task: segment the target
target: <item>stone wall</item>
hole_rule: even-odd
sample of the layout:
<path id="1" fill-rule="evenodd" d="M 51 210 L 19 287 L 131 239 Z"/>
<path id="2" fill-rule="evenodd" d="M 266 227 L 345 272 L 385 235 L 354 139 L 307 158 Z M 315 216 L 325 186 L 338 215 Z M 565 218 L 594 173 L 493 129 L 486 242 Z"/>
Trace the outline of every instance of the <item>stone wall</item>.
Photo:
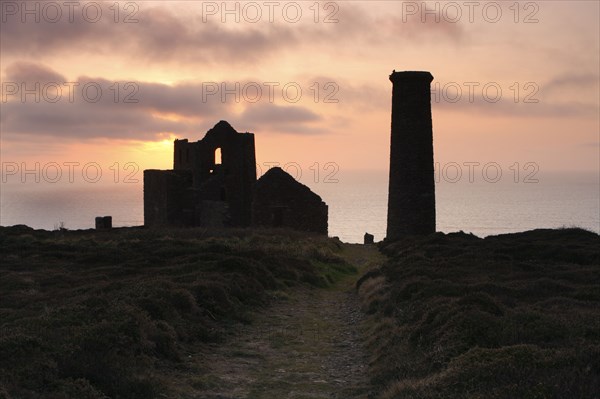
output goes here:
<path id="1" fill-rule="evenodd" d="M 227 211 L 222 220 L 224 224 L 232 226 L 249 226 L 251 222 L 252 189 L 256 179 L 256 168 L 254 135 L 250 133 L 239 133 L 225 121 L 221 121 L 208 131 L 203 139 L 196 142 L 188 142 L 188 140 L 176 140 L 174 147 L 174 170 L 188 170 L 192 172 L 193 178 L 193 185 L 198 191 L 198 202 L 224 202 L 225 207 L 219 206 L 220 211 Z M 216 163 L 216 153 L 218 149 L 221 154 L 221 164 Z M 211 225 L 217 222 L 210 214 L 211 221 L 206 223 Z M 206 224 L 200 220 L 200 225 Z M 210 207 L 217 206 L 213 203 Z"/>
<path id="2" fill-rule="evenodd" d="M 196 209 L 197 197 L 196 191 L 192 185 L 192 175 L 191 171 L 181 170 L 177 171 L 169 170 L 144 170 L 144 226 L 192 226 L 196 224 L 195 207 Z"/>
<path id="3" fill-rule="evenodd" d="M 313 193 L 308 187 L 300 183 L 280 168 L 275 167 L 267 171 L 256 183 L 252 208 L 252 222 L 254 226 L 273 227 L 285 227 L 305 231 L 327 234 L 328 224 L 328 207 L 317 194 Z"/>

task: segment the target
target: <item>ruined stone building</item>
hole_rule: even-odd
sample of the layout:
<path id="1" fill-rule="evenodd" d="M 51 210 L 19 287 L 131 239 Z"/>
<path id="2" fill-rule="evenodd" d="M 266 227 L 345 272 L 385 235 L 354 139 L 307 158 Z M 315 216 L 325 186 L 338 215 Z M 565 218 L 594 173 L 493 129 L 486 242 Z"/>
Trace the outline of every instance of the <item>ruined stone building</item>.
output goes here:
<path id="1" fill-rule="evenodd" d="M 427 234 L 435 232 L 436 223 L 432 124 L 430 84 L 434 77 L 428 72 L 393 72 L 389 77 L 393 85 L 389 182 L 387 226 L 387 240 L 395 240 L 409 234 Z"/>
<path id="2" fill-rule="evenodd" d="M 252 222 L 254 226 L 288 227 L 300 230 L 327 234 L 328 222 L 328 207 L 317 194 L 313 193 L 308 187 L 298 182 L 290 175 L 277 166 L 268 170 L 256 183 L 252 208 Z"/>
<path id="3" fill-rule="evenodd" d="M 327 207 L 319 197 L 282 170 L 265 174 L 257 183 L 254 133 L 239 133 L 225 121 L 219 121 L 200 141 L 174 140 L 174 165 L 172 170 L 144 170 L 144 226 L 183 226 L 236 227 L 259 226 L 285 227 L 327 234 Z"/>
<path id="4" fill-rule="evenodd" d="M 249 226 L 251 221 L 251 203 L 253 186 L 256 180 L 256 167 L 253 133 L 237 133 L 226 121 L 221 121 L 208 131 L 203 139 L 196 142 L 190 142 L 186 139 L 174 141 L 174 170 L 144 170 L 144 217 L 146 226 L 168 225 L 173 226 Z"/>

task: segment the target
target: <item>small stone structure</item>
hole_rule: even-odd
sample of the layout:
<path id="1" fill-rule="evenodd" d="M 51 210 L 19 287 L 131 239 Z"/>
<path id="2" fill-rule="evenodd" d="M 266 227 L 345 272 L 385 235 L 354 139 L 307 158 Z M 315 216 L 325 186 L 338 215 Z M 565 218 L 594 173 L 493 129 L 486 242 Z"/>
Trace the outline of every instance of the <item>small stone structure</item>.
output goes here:
<path id="1" fill-rule="evenodd" d="M 290 175 L 277 166 L 270 169 L 256 182 L 252 207 L 252 222 L 253 226 L 286 227 L 298 230 L 327 234 L 328 226 L 328 207 L 317 194 L 313 193 L 308 187 L 298 182 Z"/>
<path id="2" fill-rule="evenodd" d="M 108 230 L 112 229 L 112 216 L 100 216 L 95 218 L 95 226 L 96 230 Z"/>
<path id="3" fill-rule="evenodd" d="M 393 84 L 389 184 L 387 226 L 387 240 L 396 240 L 406 235 L 434 233 L 436 228 L 433 147 L 430 82 L 434 79 L 431 73 L 414 71 L 402 72 L 393 71 L 389 78 Z"/>
<path id="4" fill-rule="evenodd" d="M 254 140 L 253 133 L 238 133 L 225 121 L 219 121 L 200 141 L 174 140 L 174 170 L 144 170 L 144 224 L 151 227 L 164 226 L 203 226 L 207 227 L 254 226 L 284 227 L 327 234 L 328 207 L 317 195 L 279 168 L 273 168 L 257 181 Z"/>
<path id="5" fill-rule="evenodd" d="M 370 234 L 371 233 L 366 232 L 364 236 L 364 244 L 367 245 L 374 244 L 374 235 Z"/>

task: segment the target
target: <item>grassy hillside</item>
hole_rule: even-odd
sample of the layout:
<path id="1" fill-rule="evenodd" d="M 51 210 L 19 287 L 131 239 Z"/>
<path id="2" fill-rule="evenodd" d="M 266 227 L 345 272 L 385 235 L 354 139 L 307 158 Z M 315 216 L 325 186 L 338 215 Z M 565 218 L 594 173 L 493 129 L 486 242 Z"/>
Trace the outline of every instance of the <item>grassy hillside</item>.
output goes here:
<path id="1" fill-rule="evenodd" d="M 538 230 L 483 239 L 461 233 L 444 235 L 440 233 L 424 238 L 406 240 L 381 247 L 391 259 L 382 267 L 369 273 L 359 281 L 359 289 L 374 323 L 369 346 L 372 352 L 372 379 L 381 389 L 381 398 L 541 398 L 598 398 L 600 390 L 600 239 L 597 234 L 577 229 Z"/>
<path id="2" fill-rule="evenodd" d="M 219 342 L 237 324 L 251 322 L 249 310 L 269 304 L 269 300 L 291 286 L 301 284 L 323 287 L 355 270 L 338 256 L 339 242 L 325 238 L 282 231 L 249 232 L 245 230 L 209 233 L 200 229 L 158 231 L 139 229 L 118 229 L 106 232 L 84 231 L 36 231 L 23 226 L 11 228 L 0 227 L 0 398 L 76 398 L 80 399 L 168 397 L 169 386 L 168 371 L 184 367 L 181 361 L 190 345 L 206 342 Z"/>

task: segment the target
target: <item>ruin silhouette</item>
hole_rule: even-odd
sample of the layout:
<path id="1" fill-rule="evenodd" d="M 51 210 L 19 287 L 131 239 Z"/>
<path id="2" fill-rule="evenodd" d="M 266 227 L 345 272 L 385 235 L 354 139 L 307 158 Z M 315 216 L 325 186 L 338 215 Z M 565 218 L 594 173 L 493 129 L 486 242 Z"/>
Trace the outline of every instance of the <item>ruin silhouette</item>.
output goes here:
<path id="1" fill-rule="evenodd" d="M 414 234 L 427 234 L 435 232 L 435 198 L 432 125 L 430 84 L 433 79 L 432 73 L 421 71 L 398 72 L 394 71 L 389 77 L 393 85 L 392 102 L 390 159 L 387 226 L 387 240 L 396 240 L 404 236 Z"/>
<path id="2" fill-rule="evenodd" d="M 144 170 L 144 226 L 245 227 L 249 226 L 282 227 L 327 234 L 328 228 L 328 207 L 320 197 L 280 168 L 272 168 L 257 181 L 254 137 L 253 133 L 238 133 L 227 121 L 219 121 L 200 141 L 175 140 L 173 170 Z M 389 77 L 393 85 L 387 227 L 386 240 L 396 240 L 408 235 L 434 233 L 436 226 L 433 143 L 430 84 L 433 79 L 431 73 L 423 71 L 393 72 Z M 372 235 L 366 233 L 365 243 L 373 241 Z"/>
<path id="3" fill-rule="evenodd" d="M 310 231 L 327 234 L 328 226 L 328 207 L 317 194 L 313 192 L 306 186 L 300 183 L 279 167 L 272 167 L 256 182 L 252 207 L 252 225 L 257 226 L 288 227 L 304 231 Z"/>
<path id="4" fill-rule="evenodd" d="M 227 121 L 219 121 L 200 141 L 175 140 L 173 170 L 144 170 L 144 225 L 150 227 L 170 226 L 237 227 L 259 226 L 270 227 L 283 227 L 312 232 L 327 234 L 328 208 L 321 198 L 280 168 L 272 168 L 257 181 L 254 137 L 253 133 L 238 133 Z"/>

